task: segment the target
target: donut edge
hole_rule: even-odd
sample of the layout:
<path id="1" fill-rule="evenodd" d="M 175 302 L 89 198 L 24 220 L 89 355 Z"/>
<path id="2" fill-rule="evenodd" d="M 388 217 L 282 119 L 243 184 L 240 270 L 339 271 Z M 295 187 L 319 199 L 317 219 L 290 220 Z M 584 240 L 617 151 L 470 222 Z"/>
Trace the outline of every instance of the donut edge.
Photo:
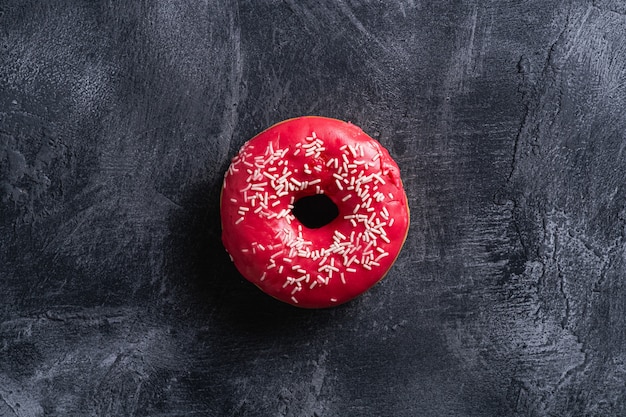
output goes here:
<path id="1" fill-rule="evenodd" d="M 407 220 L 405 233 L 396 255 L 389 267 L 381 276 L 378 280 L 373 283 L 367 290 L 350 298 L 344 300 L 338 303 L 324 306 L 305 306 L 293 303 L 268 293 L 256 282 L 248 279 L 240 273 L 244 280 L 251 283 L 265 294 L 280 302 L 299 309 L 310 310 L 314 310 L 331 309 L 351 302 L 366 293 L 370 291 L 384 279 L 390 272 L 400 255 L 408 237 L 411 223 L 411 218 L 409 202 L 401 176 L 398 178 L 405 201 Z M 400 168 L 395 160 L 388 151 L 378 140 L 373 138 L 359 127 L 351 122 L 336 118 L 317 115 L 308 115 L 289 118 L 276 123 L 261 131 L 243 143 L 239 148 L 240 149 L 259 136 L 272 129 L 282 124 L 302 119 L 319 119 L 330 120 L 357 127 L 359 129 L 372 140 L 384 151 L 388 154 L 390 159 L 398 168 L 398 172 L 401 174 Z M 225 247 L 223 240 L 224 221 L 221 213 L 223 196 L 225 185 L 224 177 L 222 183 L 220 190 L 219 202 L 220 220 L 220 239 L 223 248 L 228 255 L 232 263 L 234 263 L 232 256 Z"/>

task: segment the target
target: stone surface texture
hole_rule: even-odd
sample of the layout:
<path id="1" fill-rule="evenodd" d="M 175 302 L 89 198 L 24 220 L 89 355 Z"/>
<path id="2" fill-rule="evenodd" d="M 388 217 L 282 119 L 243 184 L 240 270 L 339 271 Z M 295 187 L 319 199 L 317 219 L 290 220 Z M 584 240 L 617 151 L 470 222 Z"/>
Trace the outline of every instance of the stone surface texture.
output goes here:
<path id="1" fill-rule="evenodd" d="M 626 8 L 620 0 L 474 0 L 458 1 L 386 0 L 43 1 L 5 0 L 0 3 L 0 416 L 244 416 L 315 417 L 376 416 L 625 416 L 626 410 Z M 237 273 L 221 245 L 218 210 L 221 181 L 231 158 L 248 138 L 280 120 L 309 113 L 352 121 L 388 148 L 402 170 L 413 220 L 403 252 L 385 279 L 362 297 L 335 309 L 309 311 L 293 308 L 265 296 Z"/>

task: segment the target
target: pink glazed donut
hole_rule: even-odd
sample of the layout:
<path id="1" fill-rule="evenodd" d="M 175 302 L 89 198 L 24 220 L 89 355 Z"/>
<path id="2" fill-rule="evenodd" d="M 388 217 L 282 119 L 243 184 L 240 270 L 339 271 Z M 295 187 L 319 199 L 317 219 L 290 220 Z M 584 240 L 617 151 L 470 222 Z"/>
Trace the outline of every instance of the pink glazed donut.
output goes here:
<path id="1" fill-rule="evenodd" d="M 407 236 L 409 224 L 409 210 L 398 167 L 385 148 L 352 123 L 316 116 L 307 116 L 287 120 L 270 127 L 244 144 L 225 174 L 221 197 L 222 240 L 236 267 L 243 276 L 269 295 L 292 305 L 305 308 L 325 308 L 345 303 L 369 289 L 384 277 L 396 259 Z"/>

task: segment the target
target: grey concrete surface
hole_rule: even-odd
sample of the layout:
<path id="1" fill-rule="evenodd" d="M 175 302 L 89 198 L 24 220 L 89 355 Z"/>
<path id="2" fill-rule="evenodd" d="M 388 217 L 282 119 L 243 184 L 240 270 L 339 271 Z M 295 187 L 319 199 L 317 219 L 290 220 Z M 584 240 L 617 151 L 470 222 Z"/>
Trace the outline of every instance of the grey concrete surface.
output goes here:
<path id="1" fill-rule="evenodd" d="M 0 1 L 0 416 L 590 416 L 626 416 L 626 153 L 626 6 L 619 0 L 526 1 L 314 0 L 172 1 L 6 1 Z M 387 278 L 358 300 L 331 310 L 307 311 L 286 306 L 265 296 L 237 273 L 221 246 L 218 211 L 219 188 L 230 159 L 247 139 L 275 122 L 309 113 L 352 121 L 386 146 L 401 166 L 413 219 L 406 245 Z"/>

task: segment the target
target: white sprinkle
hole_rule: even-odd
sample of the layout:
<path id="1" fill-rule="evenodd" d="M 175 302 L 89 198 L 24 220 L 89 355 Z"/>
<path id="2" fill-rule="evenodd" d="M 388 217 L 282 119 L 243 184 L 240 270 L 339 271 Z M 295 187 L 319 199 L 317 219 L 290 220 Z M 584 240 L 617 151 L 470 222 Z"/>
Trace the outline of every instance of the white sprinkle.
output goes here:
<path id="1" fill-rule="evenodd" d="M 243 221 L 244 219 L 244 217 L 240 217 L 235 223 L 235 225 L 237 225 Z"/>
<path id="2" fill-rule="evenodd" d="M 260 276 L 260 281 L 264 281 L 266 277 L 266 274 L 268 273 L 264 272 L 263 273 L 261 277 Z"/>
<path id="3" fill-rule="evenodd" d="M 346 268 L 347 273 L 348 272 L 355 273 L 358 271 L 356 269 L 352 268 Z"/>
<path id="4" fill-rule="evenodd" d="M 384 257 L 388 256 L 390 254 L 386 252 L 385 252 L 383 253 L 382 253 L 378 256 L 375 258 L 376 263 L 377 262 Z"/>
<path id="5" fill-rule="evenodd" d="M 340 181 L 336 179 L 335 182 L 339 190 L 343 190 L 343 186 L 342 186 Z"/>
<path id="6" fill-rule="evenodd" d="M 290 179 L 291 182 L 299 187 L 303 186 L 302 185 L 302 183 L 294 178 L 292 176 Z"/>
<path id="7" fill-rule="evenodd" d="M 333 302 L 337 302 L 337 299 L 335 298 L 330 298 L 330 301 Z"/>
<path id="8" fill-rule="evenodd" d="M 387 243 L 390 243 L 390 241 L 387 237 L 386 235 L 382 234 L 381 233 L 380 238 L 383 240 Z"/>
<path id="9" fill-rule="evenodd" d="M 344 202 L 351 198 L 352 196 L 352 194 L 350 194 L 346 195 L 346 196 L 342 198 L 342 202 Z"/>
<path id="10" fill-rule="evenodd" d="M 262 174 L 270 180 L 274 181 L 276 180 L 276 176 L 270 174 L 269 172 L 263 171 L 263 173 Z"/>
<path id="11" fill-rule="evenodd" d="M 293 296 L 292 295 L 291 299 L 293 302 L 297 304 L 298 302 L 298 300 Z"/>
<path id="12" fill-rule="evenodd" d="M 378 182 L 379 182 L 383 184 L 383 185 L 386 184 L 386 183 L 379 174 L 375 173 L 370 174 L 378 180 Z"/>
<path id="13" fill-rule="evenodd" d="M 390 228 L 393 224 L 395 220 L 394 218 L 391 218 L 389 222 L 389 223 Z"/>
<path id="14" fill-rule="evenodd" d="M 345 276 L 343 272 L 340 273 L 341 281 L 344 285 L 346 284 L 345 277 Z"/>

